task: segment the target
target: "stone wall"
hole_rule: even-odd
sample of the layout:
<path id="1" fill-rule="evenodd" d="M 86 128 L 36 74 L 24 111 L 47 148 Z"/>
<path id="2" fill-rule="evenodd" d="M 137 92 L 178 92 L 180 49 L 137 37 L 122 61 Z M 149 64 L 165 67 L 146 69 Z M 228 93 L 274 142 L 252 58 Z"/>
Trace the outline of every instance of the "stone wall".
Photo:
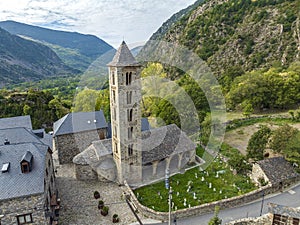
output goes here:
<path id="1" fill-rule="evenodd" d="M 44 182 L 44 198 L 45 206 L 49 211 L 49 213 L 52 213 L 54 219 L 55 215 L 54 211 L 54 206 L 51 207 L 51 198 L 53 197 L 56 201 L 59 196 L 56 194 L 58 194 L 56 184 L 56 180 L 55 175 L 53 162 L 52 155 L 53 154 L 47 153 L 45 160 Z"/>
<path id="2" fill-rule="evenodd" d="M 29 224 L 36 225 L 40 225 L 49 224 L 49 219 L 45 219 L 44 204 L 44 194 L 39 194 L 37 195 L 12 199 L 0 201 L 0 214 L 5 216 L 1 219 L 1 223 L 7 225 L 13 225 L 17 224 L 17 217 L 15 216 L 27 214 L 32 214 L 33 223 Z"/>
<path id="3" fill-rule="evenodd" d="M 252 168 L 252 172 L 251 176 L 250 176 L 254 183 L 260 186 L 261 185 L 259 181 L 260 179 L 264 179 L 265 182 L 269 182 L 269 179 L 268 178 L 261 168 L 256 162 L 255 164 L 253 164 Z"/>
<path id="4" fill-rule="evenodd" d="M 273 186 L 270 184 L 262 187 L 258 189 L 241 196 L 238 196 L 210 203 L 208 203 L 193 207 L 185 209 L 178 210 L 171 213 L 176 215 L 177 218 L 181 218 L 199 215 L 214 212 L 215 206 L 219 206 L 220 209 L 231 208 L 242 205 L 246 203 L 251 202 L 260 198 L 264 195 L 267 195 L 281 190 L 281 186 Z M 145 206 L 141 205 L 134 194 L 132 190 L 126 182 L 124 187 L 126 187 L 127 193 L 126 192 L 127 197 L 135 208 L 141 213 L 145 216 L 155 219 L 163 221 L 168 221 L 168 212 L 158 212 Z"/>
<path id="5" fill-rule="evenodd" d="M 273 216 L 271 214 L 267 214 L 260 217 L 254 218 L 247 218 L 234 221 L 224 224 L 226 225 L 272 225 L 272 220 Z"/>
<path id="6" fill-rule="evenodd" d="M 106 138 L 106 128 L 102 128 L 102 129 L 87 131 L 77 133 L 60 135 L 54 137 L 54 142 L 55 148 L 58 152 L 58 159 L 60 164 L 72 163 L 73 158 L 78 154 L 84 150 L 94 141 L 100 140 L 100 136 Z"/>
<path id="7" fill-rule="evenodd" d="M 96 172 L 88 165 L 85 165 L 75 164 L 75 171 L 76 179 L 85 181 L 94 180 L 98 180 L 98 176 Z"/>

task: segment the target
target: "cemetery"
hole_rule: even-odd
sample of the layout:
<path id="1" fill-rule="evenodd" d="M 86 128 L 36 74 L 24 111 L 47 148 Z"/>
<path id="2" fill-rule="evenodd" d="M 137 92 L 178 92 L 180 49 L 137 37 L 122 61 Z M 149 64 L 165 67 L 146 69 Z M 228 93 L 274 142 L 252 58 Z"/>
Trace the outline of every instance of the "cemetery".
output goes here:
<path id="1" fill-rule="evenodd" d="M 216 157 L 213 163 L 204 171 L 202 171 L 197 167 L 187 171 L 183 174 L 178 174 L 171 177 L 169 181 L 169 184 L 172 190 L 172 210 L 176 210 L 193 207 L 199 205 L 233 197 L 245 194 L 256 189 L 256 186 L 253 184 L 248 176 L 237 174 L 229 167 L 227 163 L 220 159 L 220 157 Z M 165 212 L 168 211 L 168 203 L 169 191 L 165 186 L 165 181 L 161 181 L 135 190 L 134 192 L 140 203 L 157 211 Z"/>

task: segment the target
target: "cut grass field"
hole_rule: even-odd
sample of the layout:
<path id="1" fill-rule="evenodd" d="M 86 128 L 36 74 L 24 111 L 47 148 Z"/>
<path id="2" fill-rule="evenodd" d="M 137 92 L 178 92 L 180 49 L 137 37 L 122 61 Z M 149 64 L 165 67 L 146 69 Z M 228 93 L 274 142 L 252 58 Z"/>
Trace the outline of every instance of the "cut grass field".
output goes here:
<path id="1" fill-rule="evenodd" d="M 239 175 L 234 175 L 227 165 L 217 157 L 212 164 L 204 171 L 201 171 L 197 168 L 192 169 L 183 174 L 179 174 L 175 175 L 170 178 L 170 185 L 172 188 L 172 202 L 174 202 L 172 210 L 187 208 L 203 204 L 244 194 L 255 189 L 255 187 L 248 177 Z M 165 212 L 168 211 L 168 191 L 165 187 L 164 181 L 162 181 L 157 183 L 140 188 L 134 191 L 140 203 L 157 211 L 161 211 Z M 209 187 L 211 182 L 211 189 Z"/>

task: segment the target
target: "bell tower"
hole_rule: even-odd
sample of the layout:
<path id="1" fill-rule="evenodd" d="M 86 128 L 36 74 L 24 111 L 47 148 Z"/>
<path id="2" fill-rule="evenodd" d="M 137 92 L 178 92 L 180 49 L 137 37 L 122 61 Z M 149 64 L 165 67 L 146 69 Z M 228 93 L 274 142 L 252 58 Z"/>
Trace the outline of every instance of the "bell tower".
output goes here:
<path id="1" fill-rule="evenodd" d="M 130 184 L 138 183 L 142 181 L 142 163 L 141 140 L 141 113 L 140 109 L 141 97 L 140 71 L 141 67 L 135 59 L 124 41 L 123 41 L 116 53 L 112 61 L 108 64 L 109 70 L 110 107 L 111 113 L 112 139 L 112 146 L 113 156 L 117 169 L 118 182 L 122 184 L 125 180 Z"/>

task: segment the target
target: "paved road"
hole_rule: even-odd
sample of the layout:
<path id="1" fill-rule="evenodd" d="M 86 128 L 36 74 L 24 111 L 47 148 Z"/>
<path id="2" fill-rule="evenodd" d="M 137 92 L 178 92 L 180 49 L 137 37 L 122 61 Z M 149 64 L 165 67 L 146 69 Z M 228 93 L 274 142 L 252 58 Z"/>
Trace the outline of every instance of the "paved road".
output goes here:
<path id="1" fill-rule="evenodd" d="M 222 210 L 220 211 L 219 216 L 222 220 L 223 224 L 230 221 L 239 219 L 247 217 L 258 217 L 260 214 L 262 202 L 262 199 L 253 202 L 240 207 Z M 268 209 L 267 208 L 267 203 L 274 203 L 287 206 L 296 207 L 300 207 L 300 183 L 297 186 L 286 190 L 282 193 L 266 196 L 264 200 L 263 209 L 263 214 L 267 213 Z M 213 213 L 207 214 L 201 216 L 191 217 L 183 219 L 178 219 L 176 225 L 207 225 L 209 221 L 213 215 Z M 159 223 L 159 225 L 166 224 L 168 223 Z M 176 223 L 171 223 L 173 225 Z"/>

